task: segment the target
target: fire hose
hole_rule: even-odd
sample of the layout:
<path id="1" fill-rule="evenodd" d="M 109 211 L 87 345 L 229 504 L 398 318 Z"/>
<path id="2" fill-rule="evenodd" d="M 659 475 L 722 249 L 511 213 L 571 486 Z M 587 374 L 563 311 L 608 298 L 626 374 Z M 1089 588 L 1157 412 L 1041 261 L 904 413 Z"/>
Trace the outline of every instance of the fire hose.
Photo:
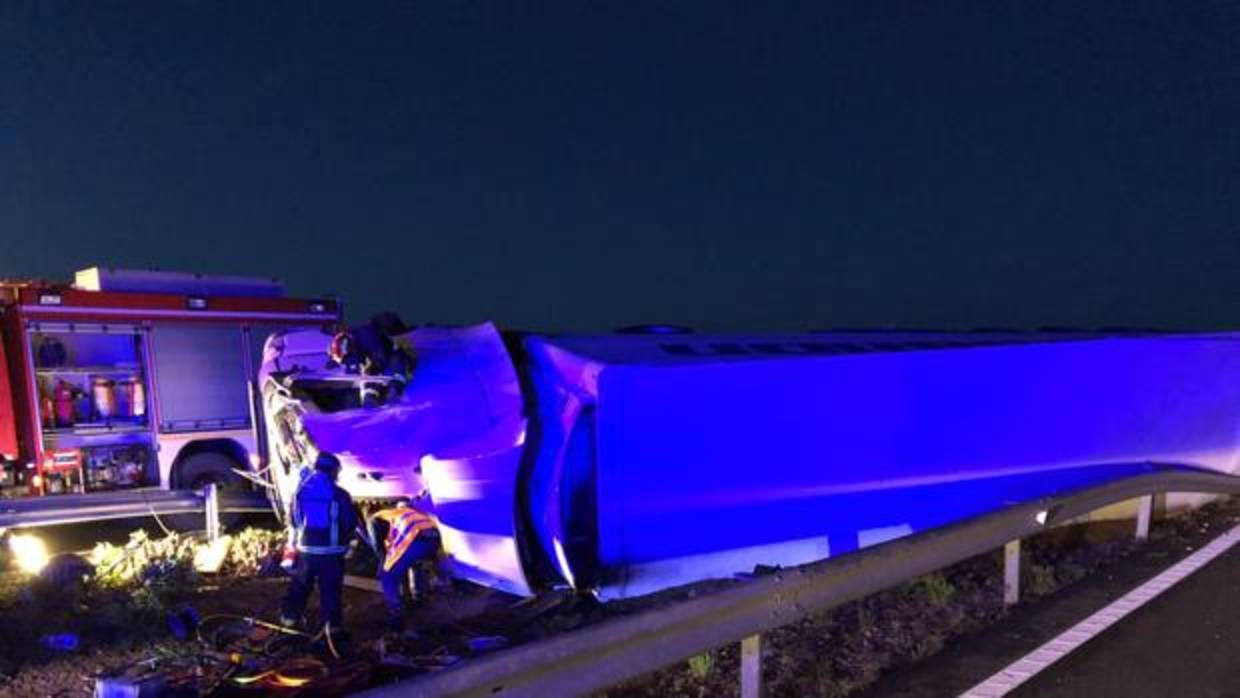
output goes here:
<path id="1" fill-rule="evenodd" d="M 320 660 L 312 658 L 296 658 L 286 661 L 277 667 L 248 676 L 234 676 L 230 679 L 238 685 L 247 686 L 260 683 L 287 688 L 300 688 L 328 675 L 329 671 L 325 663 Z"/>
<path id="2" fill-rule="evenodd" d="M 197 695 L 212 695 L 226 683 L 244 691 L 279 692 L 292 696 L 340 694 L 364 681 L 370 670 L 369 664 L 363 660 L 341 661 L 329 625 L 315 635 L 248 616 L 215 613 L 194 623 L 194 635 L 202 648 L 195 652 L 160 650 L 156 656 L 136 662 L 98 677 L 96 686 L 133 696 L 145 690 L 162 691 L 166 688 L 191 690 Z M 324 639 L 336 661 L 308 655 L 305 650 L 320 639 Z M 281 638 L 298 639 L 298 647 L 280 643 Z"/>
<path id="3" fill-rule="evenodd" d="M 202 635 L 202 627 L 211 621 L 222 620 L 230 620 L 243 621 L 251 627 L 262 627 L 286 635 L 305 638 L 307 642 L 312 644 L 324 639 L 332 655 L 336 660 L 341 658 L 332 638 L 331 625 L 326 623 L 317 634 L 313 635 L 299 630 L 252 617 L 232 614 L 215 614 L 203 618 L 198 624 L 196 632 L 199 641 L 205 644 L 210 644 Z"/>
<path id="4" fill-rule="evenodd" d="M 276 640 L 282 637 L 297 637 L 309 645 L 323 639 L 335 660 L 342 658 L 333 639 L 331 625 L 327 623 L 317 634 L 312 634 L 252 617 L 232 614 L 216 614 L 205 617 L 199 622 L 195 632 L 200 644 L 217 649 L 203 653 L 208 657 L 231 667 L 222 679 L 241 687 L 276 689 L 297 689 L 322 682 L 334 673 L 327 663 L 314 657 L 277 658 L 280 653 Z M 241 624 L 247 629 L 258 627 L 274 632 L 274 636 L 262 644 L 258 650 L 235 648 L 219 651 L 236 643 L 237 638 L 225 639 L 221 638 L 227 628 L 218 628 L 213 632 L 203 631 L 207 627 L 222 621 L 230 621 Z"/>

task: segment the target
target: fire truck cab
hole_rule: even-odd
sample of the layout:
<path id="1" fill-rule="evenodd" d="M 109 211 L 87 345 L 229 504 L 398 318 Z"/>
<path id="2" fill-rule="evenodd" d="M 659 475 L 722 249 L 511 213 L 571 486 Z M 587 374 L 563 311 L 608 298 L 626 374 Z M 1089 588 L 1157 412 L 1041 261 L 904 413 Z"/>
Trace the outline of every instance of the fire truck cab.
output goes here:
<path id="1" fill-rule="evenodd" d="M 266 337 L 276 331 L 325 327 L 339 321 L 339 306 L 334 299 L 289 299 L 278 280 L 94 267 L 77 273 L 73 284 L 38 282 L 0 282 L 0 490 L 5 496 L 94 492 L 136 487 L 197 488 L 211 482 L 230 484 L 242 482 L 236 471 L 259 466 L 263 451 L 256 422 L 254 381 Z"/>

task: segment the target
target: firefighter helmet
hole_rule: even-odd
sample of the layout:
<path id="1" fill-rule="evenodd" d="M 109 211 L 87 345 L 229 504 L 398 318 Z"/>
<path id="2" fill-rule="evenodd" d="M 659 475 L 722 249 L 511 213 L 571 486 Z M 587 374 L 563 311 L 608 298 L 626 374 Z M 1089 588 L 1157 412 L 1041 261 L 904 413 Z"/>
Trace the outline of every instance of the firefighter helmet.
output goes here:
<path id="1" fill-rule="evenodd" d="M 343 331 L 336 334 L 332 339 L 328 348 L 328 354 L 331 360 L 343 365 L 346 358 L 352 351 L 354 342 L 351 332 Z"/>
<path id="2" fill-rule="evenodd" d="M 341 464 L 337 456 L 332 453 L 325 451 L 321 451 L 316 458 L 314 465 L 315 470 L 323 471 L 332 474 L 338 473 L 341 468 Z"/>

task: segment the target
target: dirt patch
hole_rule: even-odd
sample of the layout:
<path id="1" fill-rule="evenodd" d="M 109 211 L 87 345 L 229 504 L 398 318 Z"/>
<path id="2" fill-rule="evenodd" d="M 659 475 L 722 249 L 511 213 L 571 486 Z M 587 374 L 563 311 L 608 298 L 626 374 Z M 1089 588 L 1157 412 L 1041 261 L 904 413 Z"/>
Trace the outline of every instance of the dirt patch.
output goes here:
<path id="1" fill-rule="evenodd" d="M 410 609 L 411 626 L 422 632 L 402 640 L 395 649 L 422 662 L 411 666 L 386 666 L 380 657 L 385 611 L 380 593 L 346 587 L 343 600 L 347 639 L 336 638 L 337 659 L 324 639 L 292 638 L 242 619 L 275 622 L 288 584 L 277 566 L 257 555 L 249 555 L 250 576 L 235 576 L 239 566 L 230 561 L 224 569 L 235 574 L 184 576 L 185 566 L 168 568 L 168 560 L 188 560 L 181 543 L 160 541 L 142 547 L 153 552 L 151 560 L 123 573 L 126 579 L 142 580 L 136 583 L 52 585 L 12 573 L 0 575 L 0 644 L 0 696 L 91 696 L 97 675 L 145 666 L 162 671 L 185 688 L 185 695 L 334 695 L 401 678 L 435 665 L 428 657 L 442 658 L 444 664 L 504 645 L 519 635 L 520 620 L 540 615 L 563 600 L 556 596 L 529 602 L 473 585 L 442 582 L 433 602 Z M 291 664 L 312 667 L 313 686 L 280 688 L 259 682 L 247 688 L 230 681 Z M 178 639 L 169 623 L 169 616 L 183 615 L 187 607 L 201 621 L 200 632 Z M 56 634 L 73 634 L 79 646 L 70 651 L 51 649 L 42 641 Z M 314 633 L 320 628 L 317 593 L 308 604 L 305 628 Z M 373 560 L 357 559 L 353 571 L 374 570 Z M 506 632 L 489 644 L 471 644 L 472 639 Z M 233 652 L 244 654 L 239 665 L 227 665 Z M 168 583 L 162 588 L 150 588 L 152 578 Z M 529 632 L 539 634 L 539 626 L 532 624 Z"/>

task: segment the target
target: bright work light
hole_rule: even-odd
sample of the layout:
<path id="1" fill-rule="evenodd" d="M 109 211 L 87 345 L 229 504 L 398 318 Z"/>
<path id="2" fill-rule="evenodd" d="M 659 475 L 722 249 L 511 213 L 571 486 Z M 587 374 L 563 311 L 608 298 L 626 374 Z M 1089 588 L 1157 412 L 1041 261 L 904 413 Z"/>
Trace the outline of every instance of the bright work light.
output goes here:
<path id="1" fill-rule="evenodd" d="M 46 546 L 42 540 L 36 536 L 28 534 L 18 534 L 10 537 L 9 545 L 18 567 L 25 572 L 31 574 L 38 574 L 49 561 L 49 555 Z"/>

